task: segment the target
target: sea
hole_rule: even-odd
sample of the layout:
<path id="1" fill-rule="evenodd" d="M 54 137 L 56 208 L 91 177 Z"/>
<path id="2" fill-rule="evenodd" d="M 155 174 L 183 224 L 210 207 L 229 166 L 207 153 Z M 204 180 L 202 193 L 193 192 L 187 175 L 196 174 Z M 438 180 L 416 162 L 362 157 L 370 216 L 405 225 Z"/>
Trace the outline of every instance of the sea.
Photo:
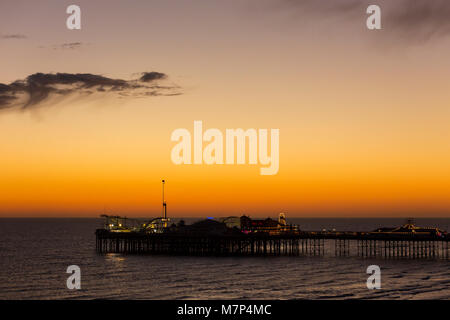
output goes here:
<path id="1" fill-rule="evenodd" d="M 99 254 L 95 250 L 95 230 L 102 226 L 102 220 L 93 218 L 2 218 L 0 222 L 0 299 L 174 299 L 419 299 L 450 299 L 450 261 L 440 259 L 397 259 L 349 257 L 335 257 L 331 254 L 319 256 L 273 257 L 205 257 Z M 404 219 L 338 219 L 292 218 L 288 222 L 299 225 L 302 230 L 370 231 L 380 227 L 397 226 L 404 223 Z M 71 265 L 78 265 L 81 271 L 81 290 L 68 290 L 66 283 L 68 277 L 67 268 Z M 379 265 L 381 272 L 381 289 L 368 290 L 366 283 L 369 275 L 366 268 L 371 265 Z M 416 225 L 436 227 L 450 232 L 450 219 L 416 219 Z M 184 218 L 187 223 L 197 220 L 193 218 Z"/>

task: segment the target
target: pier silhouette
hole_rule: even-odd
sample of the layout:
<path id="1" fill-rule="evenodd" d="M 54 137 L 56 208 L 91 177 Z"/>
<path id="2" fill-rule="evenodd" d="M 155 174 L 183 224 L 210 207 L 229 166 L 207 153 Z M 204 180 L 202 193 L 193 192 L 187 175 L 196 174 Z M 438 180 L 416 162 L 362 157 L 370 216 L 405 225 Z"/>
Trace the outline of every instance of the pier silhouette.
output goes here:
<path id="1" fill-rule="evenodd" d="M 154 218 L 144 223 L 135 222 L 133 226 L 127 226 L 128 219 L 124 217 L 102 215 L 105 219 L 104 228 L 96 230 L 96 250 L 100 253 L 145 254 L 159 254 L 205 256 L 319 256 L 329 255 L 334 256 L 346 256 L 425 259 L 449 259 L 449 245 L 450 236 L 447 232 L 436 228 L 417 227 L 412 220 L 408 220 L 404 225 L 392 228 L 380 228 L 371 232 L 349 231 L 345 232 L 331 231 L 302 231 L 299 226 L 287 224 L 285 213 L 280 213 L 278 220 L 271 219 L 255 220 L 247 216 L 222 218 L 220 221 L 209 218 L 187 226 L 183 220 L 176 225 L 167 217 L 167 204 L 164 197 L 164 186 L 166 181 L 162 179 L 162 217 Z"/>
<path id="2" fill-rule="evenodd" d="M 445 234 L 424 233 L 366 232 L 321 232 L 291 231 L 275 233 L 265 232 L 244 233 L 236 231 L 228 233 L 200 232 L 175 232 L 168 231 L 160 233 L 136 232 L 115 232 L 99 228 L 96 232 L 96 248 L 99 253 L 152 254 L 207 256 L 312 256 L 349 256 L 395 258 L 428 259 L 449 259 L 449 235 Z"/>

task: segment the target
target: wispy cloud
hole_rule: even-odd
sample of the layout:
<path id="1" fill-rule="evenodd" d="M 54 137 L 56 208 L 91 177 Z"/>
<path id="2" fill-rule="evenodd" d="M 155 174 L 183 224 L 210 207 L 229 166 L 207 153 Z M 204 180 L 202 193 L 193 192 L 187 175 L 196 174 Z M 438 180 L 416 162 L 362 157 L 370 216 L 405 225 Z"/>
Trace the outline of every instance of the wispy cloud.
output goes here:
<path id="1" fill-rule="evenodd" d="M 22 34 L 0 34 L 0 38 L 3 39 L 23 39 L 27 38 L 27 36 Z"/>
<path id="2" fill-rule="evenodd" d="M 357 0 L 281 0 L 287 5 L 302 10 L 306 12 L 314 12 L 320 14 L 331 14 L 341 13 L 345 14 L 354 12 L 354 11 L 364 7 L 364 2 Z"/>
<path id="3" fill-rule="evenodd" d="M 71 42 L 69 43 L 64 43 L 58 46 L 54 46 L 54 48 L 69 49 L 71 50 L 79 48 L 84 44 L 81 42 Z"/>
<path id="4" fill-rule="evenodd" d="M 446 0 L 398 0 L 396 1 L 388 0 L 295 0 L 281 0 L 284 7 L 300 12 L 305 19 L 311 18 L 316 19 L 333 17 L 346 19 L 351 16 L 364 15 L 367 7 L 371 4 L 376 4 L 380 6 L 382 10 L 382 17 L 383 33 L 391 38 L 390 40 L 396 40 L 402 42 L 409 42 L 413 43 L 422 42 L 450 35 L 450 1 Z"/>
<path id="5" fill-rule="evenodd" d="M 168 79 L 166 74 L 152 71 L 154 72 L 144 72 L 140 74 L 140 78 L 132 80 L 114 79 L 99 75 L 87 73 L 80 73 L 76 74 L 68 73 L 35 73 L 22 80 L 17 80 L 9 84 L 4 84 L 0 83 L 0 110 L 12 109 L 19 110 L 29 109 L 50 101 L 52 97 L 60 97 L 78 95 L 78 97 L 95 94 L 104 94 L 131 97 L 158 96 L 171 96 L 181 94 L 179 87 L 172 84 L 165 85 L 159 82 Z"/>
<path id="6" fill-rule="evenodd" d="M 79 42 L 66 42 L 68 43 L 63 43 L 45 46 L 46 45 L 41 45 L 37 47 L 43 49 L 63 50 L 72 50 L 79 49 L 85 46 L 90 45 L 89 43 Z"/>
<path id="7" fill-rule="evenodd" d="M 390 11 L 386 12 L 387 16 L 386 23 L 386 28 L 391 28 L 394 33 L 406 41 L 423 42 L 438 38 L 445 37 L 450 35 L 450 1 L 446 0 L 420 0 L 410 1 L 402 0 Z"/>

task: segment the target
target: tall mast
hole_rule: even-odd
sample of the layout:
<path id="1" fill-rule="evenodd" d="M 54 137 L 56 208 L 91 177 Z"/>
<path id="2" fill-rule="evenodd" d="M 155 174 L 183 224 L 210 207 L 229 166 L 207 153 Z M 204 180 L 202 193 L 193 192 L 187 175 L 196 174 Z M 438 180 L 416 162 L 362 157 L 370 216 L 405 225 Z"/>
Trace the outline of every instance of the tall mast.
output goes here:
<path id="1" fill-rule="evenodd" d="M 163 208 L 162 206 L 163 211 L 163 215 L 164 219 L 167 219 L 167 214 L 166 203 L 164 197 L 164 192 L 165 180 L 162 180 L 162 200 Z"/>

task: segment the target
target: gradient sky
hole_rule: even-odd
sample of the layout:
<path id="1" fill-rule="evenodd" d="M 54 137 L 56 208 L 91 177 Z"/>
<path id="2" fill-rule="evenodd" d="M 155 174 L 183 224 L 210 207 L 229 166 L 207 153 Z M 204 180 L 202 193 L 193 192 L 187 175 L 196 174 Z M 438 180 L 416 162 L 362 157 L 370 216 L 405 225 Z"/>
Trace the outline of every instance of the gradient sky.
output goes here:
<path id="1" fill-rule="evenodd" d="M 132 216 L 155 216 L 161 212 L 161 179 L 165 178 L 169 216 L 219 216 L 247 214 L 256 217 L 286 212 L 287 216 L 324 217 L 338 216 L 347 217 L 450 217 L 450 59 L 450 19 L 442 17 L 450 8 L 444 1 L 431 4 L 427 15 L 420 14 L 427 1 L 417 1 L 417 7 L 402 7 L 406 2 L 370 1 L 382 5 L 382 30 L 368 31 L 365 26 L 367 1 L 343 0 L 345 7 L 330 1 L 251 0 L 239 1 L 198 0 L 156 1 L 40 1 L 2 0 L 0 4 L 0 83 L 8 84 L 36 73 L 88 73 L 129 80 L 141 72 L 156 71 L 169 75 L 165 83 L 179 87 L 180 95 L 120 99 L 115 95 L 71 95 L 61 99 L 50 99 L 25 110 L 0 110 L 0 216 L 98 216 L 105 209 L 111 213 Z M 169 154 L 175 143 L 170 141 L 171 132 L 179 127 L 193 130 L 193 120 L 202 120 L 204 128 L 280 128 L 280 170 L 276 176 L 259 176 L 259 166 L 173 165 Z M 66 30 L 66 6 L 76 3 L 82 9 L 82 30 Z"/>

